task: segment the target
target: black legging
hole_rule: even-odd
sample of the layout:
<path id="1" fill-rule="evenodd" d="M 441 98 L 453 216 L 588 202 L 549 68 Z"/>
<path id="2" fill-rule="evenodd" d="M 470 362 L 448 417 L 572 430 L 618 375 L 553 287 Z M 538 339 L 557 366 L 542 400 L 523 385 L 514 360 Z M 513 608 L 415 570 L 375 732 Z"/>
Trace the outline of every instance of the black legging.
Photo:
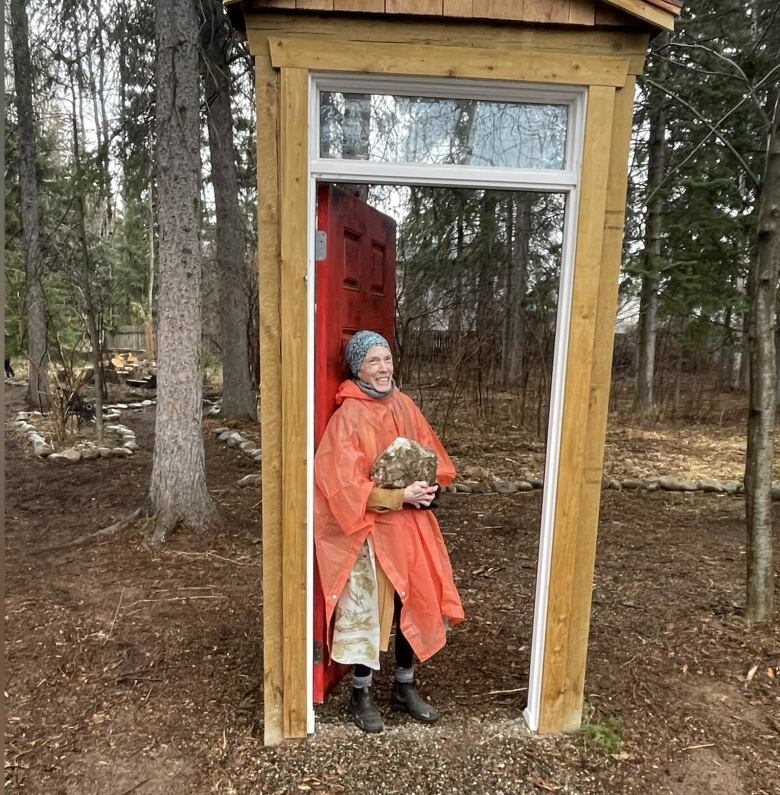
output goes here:
<path id="1" fill-rule="evenodd" d="M 396 626 L 396 633 L 395 637 L 394 650 L 396 666 L 400 668 L 409 668 L 413 667 L 414 657 L 413 651 L 408 641 L 400 629 L 400 615 L 402 607 L 402 603 L 400 598 L 396 592 L 394 602 L 394 619 Z M 354 675 L 360 677 L 368 676 L 371 672 L 371 668 L 359 664 L 354 666 Z"/>

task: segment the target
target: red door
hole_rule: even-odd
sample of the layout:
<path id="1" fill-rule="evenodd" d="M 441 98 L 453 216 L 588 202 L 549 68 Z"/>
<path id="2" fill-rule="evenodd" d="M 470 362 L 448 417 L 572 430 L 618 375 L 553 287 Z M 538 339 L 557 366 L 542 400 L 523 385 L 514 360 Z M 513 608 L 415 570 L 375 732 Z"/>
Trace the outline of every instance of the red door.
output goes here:
<path id="1" fill-rule="evenodd" d="M 356 196 L 345 193 L 330 185 L 319 185 L 317 192 L 317 234 L 315 307 L 315 449 L 319 443 L 329 419 L 336 407 L 335 397 L 339 384 L 349 376 L 342 360 L 346 343 L 357 330 L 368 329 L 380 332 L 392 346 L 394 342 L 395 302 L 396 228 L 394 220 L 370 207 Z M 327 650 L 324 601 L 317 568 L 315 563 L 313 696 L 315 703 L 321 703 L 349 668 L 330 661 Z"/>

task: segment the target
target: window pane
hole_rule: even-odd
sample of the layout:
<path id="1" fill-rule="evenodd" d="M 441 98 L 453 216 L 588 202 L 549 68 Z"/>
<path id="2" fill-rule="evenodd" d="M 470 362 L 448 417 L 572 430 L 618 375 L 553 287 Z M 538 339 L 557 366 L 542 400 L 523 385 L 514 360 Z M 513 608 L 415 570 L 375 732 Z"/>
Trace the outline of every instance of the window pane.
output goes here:
<path id="1" fill-rule="evenodd" d="M 437 165 L 465 165 L 487 167 L 553 169 L 564 169 L 568 113 L 567 105 L 503 102 L 482 100 L 415 97 L 380 94 L 361 94 L 334 92 L 320 92 L 320 157 L 392 163 L 415 163 Z"/>

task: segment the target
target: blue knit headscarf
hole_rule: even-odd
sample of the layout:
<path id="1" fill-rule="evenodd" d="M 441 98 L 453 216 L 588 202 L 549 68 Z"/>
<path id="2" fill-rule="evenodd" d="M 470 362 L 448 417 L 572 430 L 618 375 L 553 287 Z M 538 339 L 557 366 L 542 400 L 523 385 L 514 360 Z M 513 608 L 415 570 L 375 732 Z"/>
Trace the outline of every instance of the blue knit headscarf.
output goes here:
<path id="1" fill-rule="evenodd" d="M 347 345 L 345 351 L 345 361 L 353 376 L 357 377 L 358 373 L 369 350 L 374 347 L 380 346 L 390 350 L 390 346 L 386 339 L 379 333 L 372 331 L 363 330 L 357 332 L 352 336 Z"/>

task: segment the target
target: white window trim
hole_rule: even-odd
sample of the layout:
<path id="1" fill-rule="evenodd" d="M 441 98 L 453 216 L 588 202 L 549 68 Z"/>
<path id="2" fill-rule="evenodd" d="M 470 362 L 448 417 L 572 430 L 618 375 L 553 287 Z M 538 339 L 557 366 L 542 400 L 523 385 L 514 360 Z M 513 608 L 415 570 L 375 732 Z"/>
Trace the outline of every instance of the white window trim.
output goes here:
<path id="1" fill-rule="evenodd" d="M 307 400 L 307 462 L 314 463 L 314 314 L 315 278 L 314 245 L 316 218 L 315 198 L 317 182 L 343 182 L 545 191 L 566 193 L 561 270 L 548 429 L 532 635 L 527 708 L 522 713 L 530 731 L 539 730 L 543 660 L 559 464 L 577 232 L 577 220 L 588 89 L 489 81 L 334 74 L 310 74 L 309 86 L 308 167 L 309 218 L 307 256 L 307 359 L 308 377 Z M 567 133 L 566 170 L 489 168 L 329 159 L 319 158 L 319 91 L 357 93 L 391 93 L 401 95 L 475 99 L 569 105 L 569 117 Z M 315 732 L 315 715 L 313 705 L 313 465 L 307 467 L 307 656 L 308 732 Z"/>

